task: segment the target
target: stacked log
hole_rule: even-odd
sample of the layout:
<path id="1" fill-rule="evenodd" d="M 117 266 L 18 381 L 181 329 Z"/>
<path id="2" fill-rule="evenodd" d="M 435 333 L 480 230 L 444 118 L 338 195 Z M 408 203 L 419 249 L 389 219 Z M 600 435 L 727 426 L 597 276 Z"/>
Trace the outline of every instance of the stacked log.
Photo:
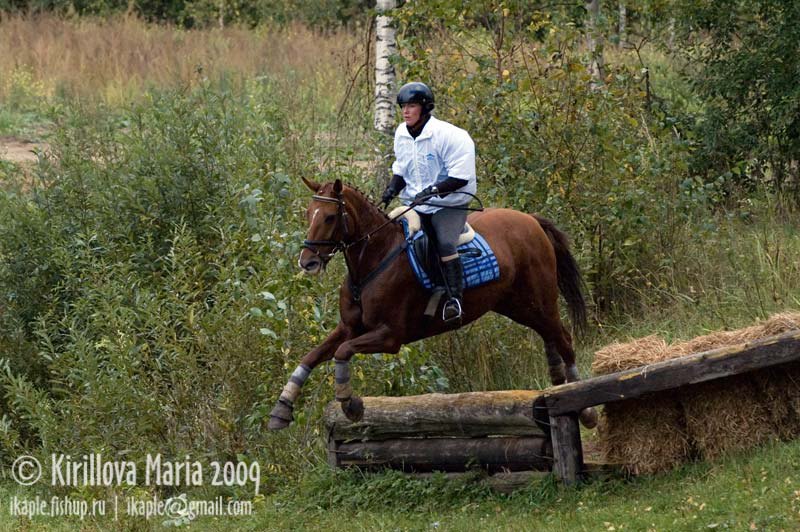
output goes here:
<path id="1" fill-rule="evenodd" d="M 388 468 L 417 473 L 434 471 L 459 472 L 478 468 L 490 473 L 514 471 L 549 471 L 552 466 L 552 451 L 545 435 L 534 419 L 534 402 L 541 395 L 539 391 L 499 391 L 453 394 L 430 394 L 402 397 L 364 397 L 365 411 L 363 419 L 352 423 L 342 413 L 338 403 L 333 402 L 327 406 L 324 417 L 328 435 L 328 462 L 335 467 L 356 467 L 369 470 Z"/>

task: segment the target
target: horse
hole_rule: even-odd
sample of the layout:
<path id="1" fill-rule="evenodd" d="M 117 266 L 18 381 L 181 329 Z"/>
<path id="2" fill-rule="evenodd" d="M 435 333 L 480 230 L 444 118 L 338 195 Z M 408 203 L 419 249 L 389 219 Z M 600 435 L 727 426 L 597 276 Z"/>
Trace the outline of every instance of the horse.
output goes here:
<path id="1" fill-rule="evenodd" d="M 301 178 L 314 194 L 306 212 L 309 228 L 297 265 L 307 274 L 318 275 L 337 252 L 343 253 L 349 273 L 339 289 L 340 322 L 323 342 L 304 356 L 287 383 L 270 415 L 269 430 L 282 430 L 293 421 L 293 406 L 307 377 L 316 366 L 333 358 L 335 362 L 335 396 L 348 420 L 359 421 L 364 413 L 363 399 L 354 394 L 350 382 L 349 363 L 354 354 L 397 353 L 402 345 L 449 331 L 474 321 L 491 310 L 534 330 L 543 338 L 551 383 L 555 385 L 579 380 L 572 340 L 560 317 L 558 298 L 559 292 L 564 296 L 574 331 L 581 331 L 586 325 L 586 310 L 579 268 L 569 249 L 567 236 L 548 219 L 505 208 L 488 208 L 468 215 L 468 223 L 486 239 L 496 256 L 500 273 L 499 279 L 465 291 L 463 316 L 460 324 L 428 319 L 424 314 L 430 295 L 418 282 L 408 261 L 399 259 L 408 245 L 400 222 L 392 220 L 362 193 L 338 180 L 324 184 Z M 598 414 L 591 408 L 580 413 L 581 423 L 590 428 L 596 425 Z"/>

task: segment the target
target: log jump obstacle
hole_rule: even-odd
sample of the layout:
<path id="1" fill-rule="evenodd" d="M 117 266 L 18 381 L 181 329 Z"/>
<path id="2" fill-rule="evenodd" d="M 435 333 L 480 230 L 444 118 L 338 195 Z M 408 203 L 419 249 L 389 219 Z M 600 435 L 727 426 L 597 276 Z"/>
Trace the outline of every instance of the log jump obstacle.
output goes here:
<path id="1" fill-rule="evenodd" d="M 458 394 L 433 394 L 405 397 L 365 397 L 365 416 L 355 424 L 346 419 L 335 402 L 328 405 L 324 417 L 328 433 L 328 460 L 333 467 L 393 468 L 411 472 L 442 471 L 464 471 L 471 467 L 480 467 L 491 473 L 498 471 L 551 471 L 566 484 L 574 484 L 586 474 L 577 415 L 584 408 L 637 398 L 649 393 L 666 391 L 800 361 L 800 330 L 685 356 L 641 367 L 553 387 L 540 391 L 477 392 Z"/>
<path id="2" fill-rule="evenodd" d="M 337 401 L 328 405 L 324 417 L 328 433 L 328 462 L 335 467 L 358 467 L 366 469 L 392 468 L 417 473 L 434 471 L 461 472 L 477 466 L 491 473 L 503 471 L 550 471 L 552 466 L 552 453 L 547 436 L 534 419 L 533 403 L 542 396 L 540 391 L 500 391 L 453 394 L 431 394 L 402 397 L 364 397 L 365 413 L 361 422 L 351 422 L 343 414 Z"/>

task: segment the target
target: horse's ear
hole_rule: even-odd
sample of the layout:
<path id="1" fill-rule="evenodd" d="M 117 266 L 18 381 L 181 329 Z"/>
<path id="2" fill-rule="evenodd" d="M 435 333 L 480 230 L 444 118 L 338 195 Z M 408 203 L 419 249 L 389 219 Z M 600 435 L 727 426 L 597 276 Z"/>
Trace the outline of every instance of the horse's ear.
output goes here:
<path id="1" fill-rule="evenodd" d="M 341 194 L 343 187 L 342 182 L 340 179 L 336 179 L 334 183 L 334 193 L 338 195 Z"/>
<path id="2" fill-rule="evenodd" d="M 302 176 L 301 175 L 301 179 L 306 186 L 313 192 L 318 192 L 322 185 L 312 180 L 310 180 Z"/>

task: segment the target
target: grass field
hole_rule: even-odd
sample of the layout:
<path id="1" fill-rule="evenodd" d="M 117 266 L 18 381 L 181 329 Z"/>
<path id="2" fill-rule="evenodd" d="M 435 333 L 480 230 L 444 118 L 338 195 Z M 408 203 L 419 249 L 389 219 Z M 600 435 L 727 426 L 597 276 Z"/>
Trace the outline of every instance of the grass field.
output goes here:
<path id="1" fill-rule="evenodd" d="M 759 450 L 728 458 L 715 464 L 693 464 L 667 474 L 631 479 L 614 478 L 593 481 L 577 488 L 560 488 L 550 479 L 540 480 L 510 496 L 495 494 L 479 485 L 444 479 L 410 480 L 393 473 L 366 476 L 318 471 L 308 475 L 302 483 L 281 488 L 278 492 L 256 502 L 253 515 L 248 517 L 199 518 L 183 528 L 201 531 L 230 530 L 386 530 L 416 531 L 533 530 L 553 531 L 586 530 L 678 531 L 685 530 L 798 530 L 800 520 L 800 442 L 772 444 Z M 109 518 L 81 522 L 64 518 L 38 517 L 31 521 L 9 515 L 11 497 L 35 497 L 34 492 L 20 490 L 6 480 L 0 486 L 0 529 L 5 530 L 167 530 L 161 519 L 125 518 L 116 522 Z"/>

